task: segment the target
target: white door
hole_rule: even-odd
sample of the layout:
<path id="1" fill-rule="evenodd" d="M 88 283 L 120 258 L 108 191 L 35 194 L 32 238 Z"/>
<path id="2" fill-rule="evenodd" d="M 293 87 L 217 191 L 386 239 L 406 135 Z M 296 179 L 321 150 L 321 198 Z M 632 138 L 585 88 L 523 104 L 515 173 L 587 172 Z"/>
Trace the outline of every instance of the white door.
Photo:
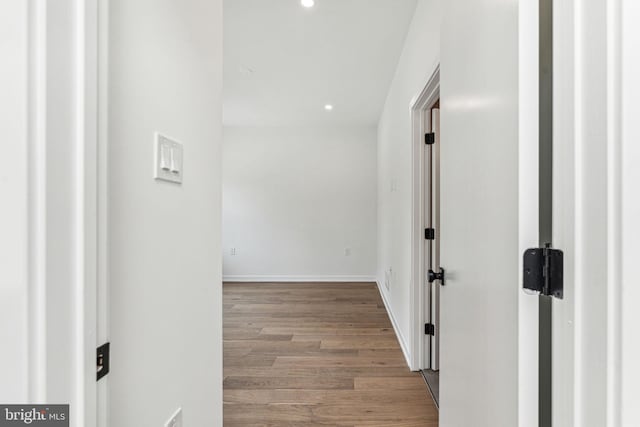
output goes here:
<path id="1" fill-rule="evenodd" d="M 440 262 L 440 188 L 440 111 L 438 107 L 431 110 L 431 130 L 434 134 L 435 143 L 431 146 L 430 161 L 430 193 L 429 220 L 430 226 L 434 231 L 434 238 L 430 243 L 431 246 L 429 268 L 436 272 L 439 270 Z M 430 366 L 432 370 L 439 371 L 440 310 L 440 292 L 441 280 L 436 280 L 428 284 L 430 291 L 430 310 L 431 322 L 434 327 L 434 333 L 430 338 Z"/>
<path id="2" fill-rule="evenodd" d="M 522 78 L 533 91 L 532 100 L 536 106 L 537 68 L 534 61 L 530 76 L 520 75 L 522 55 L 530 49 L 520 51 L 519 3 L 515 1 L 471 0 L 447 1 L 442 31 L 441 56 L 441 183 L 440 218 L 442 239 L 440 243 L 441 265 L 446 271 L 446 284 L 440 288 L 440 422 L 442 427 L 511 427 L 537 424 L 537 384 L 523 382 L 522 372 L 533 372 L 526 380 L 537 379 L 537 328 L 519 333 L 523 320 L 530 320 L 532 325 L 537 325 L 537 297 L 526 295 L 521 291 L 520 264 L 523 243 L 537 246 L 537 138 L 521 138 L 521 129 L 535 114 L 523 118 L 520 112 L 523 102 L 530 99 L 521 92 Z M 521 406 L 523 393 L 532 391 L 534 397 Z M 527 313 L 532 319 L 524 319 L 523 302 L 526 297 Z M 533 414 L 523 422 L 521 416 L 526 410 Z M 534 155 L 521 157 L 520 153 L 531 149 Z M 530 241 L 522 242 L 524 233 L 531 237 Z M 524 199 L 528 209 L 520 209 Z M 535 48 L 529 51 L 536 58 Z"/>

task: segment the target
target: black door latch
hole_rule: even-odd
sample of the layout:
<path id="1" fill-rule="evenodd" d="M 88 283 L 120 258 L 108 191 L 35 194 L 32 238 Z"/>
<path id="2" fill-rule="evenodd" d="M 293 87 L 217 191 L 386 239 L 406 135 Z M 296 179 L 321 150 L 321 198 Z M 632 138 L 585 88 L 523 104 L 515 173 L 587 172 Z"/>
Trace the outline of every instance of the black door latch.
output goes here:
<path id="1" fill-rule="evenodd" d="M 434 272 L 433 270 L 429 269 L 428 274 L 428 283 L 432 283 L 437 280 L 440 280 L 442 286 L 446 285 L 445 284 L 445 270 L 442 268 L 440 268 L 438 273 Z"/>
<path id="2" fill-rule="evenodd" d="M 561 299 L 563 298 L 563 251 L 556 249 L 552 249 L 548 243 L 545 248 L 534 248 L 526 250 L 523 257 L 523 288 L 540 293 L 541 295 L 552 296 Z"/>
<path id="3" fill-rule="evenodd" d="M 107 343 L 97 348 L 97 379 L 98 381 L 109 373 L 110 369 L 110 343 Z"/>

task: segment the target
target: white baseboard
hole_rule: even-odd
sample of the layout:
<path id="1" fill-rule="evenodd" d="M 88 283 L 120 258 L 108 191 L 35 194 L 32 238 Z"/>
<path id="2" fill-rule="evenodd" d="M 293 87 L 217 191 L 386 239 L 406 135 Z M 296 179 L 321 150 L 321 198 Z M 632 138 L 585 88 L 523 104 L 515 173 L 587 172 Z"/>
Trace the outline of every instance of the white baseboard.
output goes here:
<path id="1" fill-rule="evenodd" d="M 409 347 L 406 342 L 401 332 L 397 322 L 394 316 L 387 298 L 380 281 L 376 280 L 379 292 L 381 296 L 385 306 L 393 327 L 406 361 L 408 367 L 411 369 L 411 355 L 409 351 Z"/>
<path id="2" fill-rule="evenodd" d="M 297 276 L 253 275 L 225 275 L 223 278 L 223 282 L 238 282 L 261 283 L 295 282 L 375 282 L 376 280 L 375 276 L 365 276 L 349 275 L 345 276 L 329 275 L 307 275 Z"/>

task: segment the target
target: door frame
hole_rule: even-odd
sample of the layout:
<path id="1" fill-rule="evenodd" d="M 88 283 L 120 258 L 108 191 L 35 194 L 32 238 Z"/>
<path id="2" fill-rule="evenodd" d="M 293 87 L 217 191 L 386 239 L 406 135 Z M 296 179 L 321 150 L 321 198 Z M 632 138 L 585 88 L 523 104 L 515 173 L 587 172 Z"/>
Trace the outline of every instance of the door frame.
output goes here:
<path id="1" fill-rule="evenodd" d="M 96 306 L 98 275 L 98 240 L 97 217 L 98 177 L 98 16 L 98 0 L 62 0 L 53 6 L 46 0 L 27 0 L 28 16 L 24 21 L 28 40 L 26 62 L 28 69 L 28 86 L 25 94 L 28 134 L 26 140 L 27 149 L 28 213 L 27 241 L 29 258 L 29 298 L 32 302 L 27 313 L 29 326 L 28 397 L 32 403 L 69 403 L 72 427 L 96 426 Z"/>
<path id="2" fill-rule="evenodd" d="M 97 312 L 99 275 L 101 270 L 99 244 L 99 181 L 100 166 L 99 137 L 99 79 L 101 72 L 99 65 L 99 42 L 100 0 L 76 0 L 76 54 L 78 58 L 77 67 L 77 122 L 79 155 L 77 159 L 78 175 L 78 198 L 81 202 L 78 207 L 79 227 L 82 231 L 79 238 L 78 264 L 77 268 L 83 272 L 78 292 L 83 297 L 76 300 L 77 321 L 76 330 L 82 334 L 82 339 L 77 344 L 77 351 L 83 355 L 79 358 L 83 363 L 77 393 L 82 396 L 83 404 L 81 408 L 83 425 L 94 426 L 97 422 L 98 384 L 96 380 L 96 349 L 99 345 Z"/>
<path id="3" fill-rule="evenodd" d="M 96 349 L 99 344 L 97 333 L 97 311 L 99 272 L 100 267 L 98 230 L 99 218 L 98 198 L 99 194 L 99 141 L 98 137 L 99 85 L 98 36 L 99 32 L 100 0 L 73 0 L 76 14 L 75 19 L 75 35 L 73 48 L 76 58 L 75 68 L 77 75 L 75 84 L 76 108 L 75 124 L 77 133 L 76 181 L 77 237 L 76 270 L 79 274 L 75 304 L 76 316 L 75 320 L 77 357 L 80 362 L 77 371 L 76 395 L 81 403 L 77 409 L 76 419 L 83 420 L 77 425 L 95 426 L 97 421 L 97 407 L 98 387 L 96 379 Z"/>
<path id="4" fill-rule="evenodd" d="M 95 322 L 97 345 L 101 345 L 110 341 L 109 328 L 109 271 L 108 244 L 109 216 L 108 202 L 109 198 L 108 185 L 108 162 L 109 96 L 108 74 L 109 66 L 109 0 L 92 0 L 96 5 L 97 19 L 96 23 L 94 48 L 97 65 L 96 74 L 96 102 L 97 116 L 96 131 L 97 175 L 92 187 L 95 191 L 97 216 L 96 229 L 96 252 L 97 264 L 95 316 Z M 91 397 L 96 401 L 95 413 L 91 416 L 96 419 L 95 427 L 108 427 L 108 397 L 109 375 L 105 375 L 97 384 L 96 395 Z"/>
<path id="5" fill-rule="evenodd" d="M 426 178 L 424 149 L 425 145 L 424 136 L 429 127 L 429 122 L 425 120 L 427 109 L 440 98 L 440 66 L 438 63 L 418 95 L 414 97 L 410 104 L 410 115 L 412 138 L 411 165 L 412 185 L 411 198 L 412 202 L 411 249 L 411 260 L 410 347 L 411 351 L 410 364 L 411 370 L 416 371 L 426 368 L 425 362 L 426 356 L 424 351 L 426 338 L 423 327 L 424 320 L 431 309 L 424 304 L 425 296 L 425 259 L 424 230 L 427 219 L 425 205 Z"/>
<path id="6" fill-rule="evenodd" d="M 638 256 L 637 241 L 640 234 L 636 225 L 640 204 L 636 187 L 640 176 L 636 165 L 640 158 L 636 128 L 638 85 L 637 75 L 638 63 L 634 41 L 640 40 L 640 31 L 636 25 L 640 10 L 636 2 L 625 0 L 570 0 L 554 3 L 554 76 L 558 83 L 554 87 L 554 165 L 553 240 L 555 245 L 565 251 L 564 282 L 564 301 L 553 301 L 553 392 L 554 398 L 553 425 L 613 427 L 639 424 L 640 412 L 637 408 L 638 371 L 636 362 L 640 347 L 631 331 L 637 322 L 627 322 L 638 315 L 637 269 L 633 266 Z"/>

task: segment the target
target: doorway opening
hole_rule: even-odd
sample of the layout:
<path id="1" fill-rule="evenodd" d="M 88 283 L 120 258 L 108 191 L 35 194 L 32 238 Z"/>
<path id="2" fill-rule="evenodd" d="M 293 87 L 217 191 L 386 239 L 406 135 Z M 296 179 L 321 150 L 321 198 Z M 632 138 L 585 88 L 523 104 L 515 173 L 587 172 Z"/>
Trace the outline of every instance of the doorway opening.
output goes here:
<path id="1" fill-rule="evenodd" d="M 440 114 L 439 67 L 437 67 L 420 93 L 415 97 L 411 107 L 413 143 L 413 183 L 412 204 L 413 208 L 412 265 L 412 301 L 413 349 L 414 353 L 412 368 L 417 371 L 421 371 L 430 390 L 435 403 L 439 406 L 440 332 L 440 291 L 441 281 L 436 274 L 440 271 Z"/>
<path id="2" fill-rule="evenodd" d="M 440 102 L 439 97 L 425 112 L 424 120 L 427 125 L 428 131 L 425 135 L 425 190 L 425 238 L 424 242 L 425 246 L 427 275 L 425 298 L 424 304 L 429 308 L 425 312 L 425 350 L 426 360 L 422 372 L 436 404 L 439 405 L 439 390 L 440 348 L 439 344 L 440 334 L 440 287 L 442 280 L 434 277 L 434 272 L 439 271 L 440 267 L 440 150 Z"/>

